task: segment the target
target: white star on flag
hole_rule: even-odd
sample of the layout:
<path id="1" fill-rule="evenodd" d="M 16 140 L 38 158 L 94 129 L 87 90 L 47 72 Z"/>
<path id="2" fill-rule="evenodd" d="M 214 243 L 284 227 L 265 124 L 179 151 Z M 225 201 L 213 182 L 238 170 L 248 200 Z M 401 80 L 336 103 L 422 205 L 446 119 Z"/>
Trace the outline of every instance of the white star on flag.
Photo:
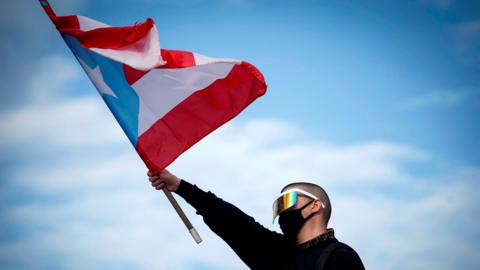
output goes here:
<path id="1" fill-rule="evenodd" d="M 88 75 L 96 87 L 96 88 L 101 95 L 103 94 L 107 94 L 112 96 L 118 98 L 113 91 L 105 82 L 103 78 L 103 76 L 98 65 L 95 68 L 91 69 L 81 58 L 77 57 L 82 67 Z"/>

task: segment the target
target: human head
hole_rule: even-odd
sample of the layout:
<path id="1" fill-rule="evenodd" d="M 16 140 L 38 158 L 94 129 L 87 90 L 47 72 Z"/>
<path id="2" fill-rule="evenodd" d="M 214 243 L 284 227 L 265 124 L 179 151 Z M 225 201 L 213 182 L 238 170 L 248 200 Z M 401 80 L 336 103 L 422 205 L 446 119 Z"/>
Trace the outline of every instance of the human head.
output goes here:
<path id="1" fill-rule="evenodd" d="M 311 213 L 316 212 L 314 213 L 319 213 L 323 226 L 327 227 L 331 214 L 332 210 L 330 200 L 327 194 L 323 188 L 318 185 L 312 183 L 306 182 L 295 182 L 289 184 L 282 188 L 281 192 L 283 192 L 290 189 L 297 188 L 304 190 L 314 195 L 319 199 L 320 203 L 316 206 L 312 205 Z M 296 205 L 291 209 L 299 209 L 313 199 L 303 196 L 299 196 Z M 324 208 L 320 207 L 321 203 L 324 203 Z M 303 211 L 309 211 L 304 209 Z"/>

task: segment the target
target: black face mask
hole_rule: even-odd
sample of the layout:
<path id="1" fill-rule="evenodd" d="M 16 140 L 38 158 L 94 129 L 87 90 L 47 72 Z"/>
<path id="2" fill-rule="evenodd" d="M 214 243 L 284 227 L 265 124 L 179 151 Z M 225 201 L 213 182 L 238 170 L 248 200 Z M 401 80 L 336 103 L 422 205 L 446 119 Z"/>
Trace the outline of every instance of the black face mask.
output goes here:
<path id="1" fill-rule="evenodd" d="M 279 224 L 282 231 L 286 238 L 290 241 L 295 242 L 296 240 L 296 236 L 307 220 L 311 218 L 315 213 L 310 214 L 308 217 L 304 218 L 301 212 L 304 208 L 311 204 L 315 200 L 312 200 L 299 209 L 292 210 L 288 210 L 284 212 L 279 215 Z"/>

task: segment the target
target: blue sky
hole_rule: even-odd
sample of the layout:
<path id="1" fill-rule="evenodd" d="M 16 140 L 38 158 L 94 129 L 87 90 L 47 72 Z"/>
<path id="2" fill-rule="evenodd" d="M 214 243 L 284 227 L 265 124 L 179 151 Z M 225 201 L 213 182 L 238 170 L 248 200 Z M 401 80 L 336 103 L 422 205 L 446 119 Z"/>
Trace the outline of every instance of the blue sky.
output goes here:
<path id="1" fill-rule="evenodd" d="M 472 251 L 480 248 L 479 213 L 480 139 L 480 3 L 474 1 L 436 0 L 402 1 L 255 1 L 241 0 L 147 1 L 90 1 L 50 1 L 58 15 L 79 14 L 113 25 L 127 25 L 152 17 L 159 31 L 161 47 L 198 52 L 213 57 L 228 57 L 249 61 L 262 71 L 269 87 L 267 93 L 233 120 L 193 148 L 172 165 L 173 172 L 234 203 L 271 229 L 279 229 L 269 221 L 271 200 L 283 185 L 292 181 L 309 179 L 325 186 L 333 199 L 334 211 L 332 222 L 339 238 L 357 248 L 368 269 L 478 269 L 480 261 Z M 181 202 L 206 241 L 199 246 L 194 245 L 163 197 L 149 188 L 143 166 L 86 76 L 36 1 L 5 1 L 0 12 L 0 50 L 2 58 L 0 105 L 0 220 L 0 265 L 2 269 L 98 269 L 108 267 L 120 269 L 246 269 L 222 241 L 212 234 L 190 207 Z M 257 198 L 245 201 L 245 195 Z"/>

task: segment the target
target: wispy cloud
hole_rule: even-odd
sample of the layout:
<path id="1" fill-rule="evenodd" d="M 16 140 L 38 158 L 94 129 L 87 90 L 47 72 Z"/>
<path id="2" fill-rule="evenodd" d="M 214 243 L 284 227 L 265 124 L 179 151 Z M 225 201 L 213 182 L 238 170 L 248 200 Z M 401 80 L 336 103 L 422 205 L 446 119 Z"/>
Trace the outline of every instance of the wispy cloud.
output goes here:
<path id="1" fill-rule="evenodd" d="M 28 87 L 22 95 L 26 105 L 18 106 L 12 110 L 5 110 L 0 116 L 0 137 L 3 142 L 2 147 L 14 147 L 39 141 L 53 145 L 76 145 L 80 148 L 93 143 L 98 145 L 106 142 L 110 142 L 121 135 L 121 131 L 111 121 L 113 117 L 88 81 L 78 65 L 71 59 L 66 59 L 55 54 L 37 61 L 36 67 L 25 83 Z M 83 86 L 90 88 L 91 95 L 82 96 L 75 99 L 68 98 L 72 90 Z M 110 126 L 110 129 L 105 129 L 104 126 Z M 52 67 L 57 71 L 52 73 Z M 84 81 L 80 80 L 83 76 Z"/>
<path id="2" fill-rule="evenodd" d="M 0 79 L 2 82 L 2 91 L 0 91 L 0 109 L 9 108 L 21 104 L 25 104 L 25 98 L 26 92 L 30 91 L 29 79 L 24 78 L 36 72 L 46 63 L 37 61 L 37 57 L 48 48 L 60 45 L 64 46 L 57 32 L 37 1 L 15 1 L 9 0 L 3 2 L 0 12 L 0 52 L 2 59 L 2 65 L 0 68 Z M 86 5 L 86 1 L 82 0 L 78 1 L 55 1 L 50 1 L 55 8 L 58 14 L 70 14 L 73 12 L 77 12 L 81 13 Z M 51 65 L 50 67 L 45 68 L 44 72 L 54 72 Z M 49 82 L 54 84 L 55 80 Z"/>
<path id="3" fill-rule="evenodd" d="M 24 96 L 24 98 L 33 98 L 33 103 L 39 104 L 44 103 L 53 98 L 57 99 L 66 96 L 75 86 L 78 82 L 77 80 L 83 76 L 82 71 L 73 59 L 67 59 L 61 56 L 55 55 L 38 60 L 40 61 L 35 61 L 35 67 L 28 79 L 28 91 L 31 92 Z"/>
<path id="4" fill-rule="evenodd" d="M 465 90 L 460 90 L 458 91 L 435 91 L 431 92 L 411 98 L 399 103 L 398 106 L 401 109 L 408 109 L 406 110 L 415 109 L 420 109 L 436 107 L 443 108 L 449 108 L 457 105 L 468 100 L 474 93 L 473 91 Z"/>

